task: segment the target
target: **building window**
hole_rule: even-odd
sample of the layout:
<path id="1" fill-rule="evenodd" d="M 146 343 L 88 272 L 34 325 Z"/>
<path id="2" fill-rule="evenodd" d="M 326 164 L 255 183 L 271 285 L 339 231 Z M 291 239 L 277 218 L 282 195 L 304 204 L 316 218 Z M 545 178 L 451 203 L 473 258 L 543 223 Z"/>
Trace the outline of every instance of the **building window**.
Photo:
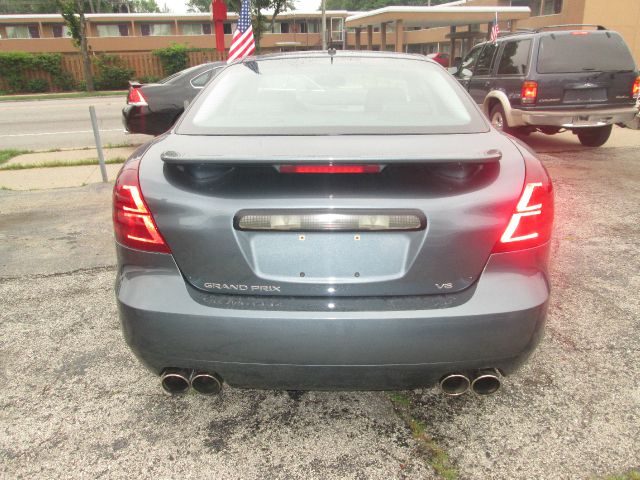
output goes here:
<path id="1" fill-rule="evenodd" d="M 210 35 L 212 32 L 212 28 L 210 23 L 186 23 L 182 25 L 182 35 Z"/>
<path id="2" fill-rule="evenodd" d="M 57 25 L 52 25 L 52 29 L 53 37 L 58 38 L 67 37 L 71 37 L 71 33 L 67 26 L 65 25 L 55 24 Z"/>
<path id="3" fill-rule="evenodd" d="M 557 14 L 561 13 L 563 5 L 563 0 L 545 0 L 544 2 L 543 15 L 550 15 Z"/>
<path id="4" fill-rule="evenodd" d="M 290 27 L 289 23 L 283 22 L 281 22 L 280 25 L 280 33 L 286 34 L 289 33 L 289 27 Z"/>
<path id="5" fill-rule="evenodd" d="M 115 37 L 128 36 L 128 24 L 105 24 L 103 25 L 97 25 L 97 31 L 99 37 Z"/>
<path id="6" fill-rule="evenodd" d="M 320 22 L 317 20 L 307 20 L 306 25 L 307 23 L 307 29 L 308 33 L 319 33 L 320 29 Z"/>
<path id="7" fill-rule="evenodd" d="M 142 24 L 140 27 L 142 37 L 143 36 L 168 36 L 172 35 L 171 28 L 171 24 Z"/>
<path id="8" fill-rule="evenodd" d="M 34 38 L 40 38 L 38 26 L 36 25 L 15 25 L 13 26 L 5 26 L 6 30 L 7 38 L 19 39 Z"/>
<path id="9" fill-rule="evenodd" d="M 232 29 L 232 24 L 230 23 L 225 22 L 223 25 L 223 31 L 225 35 L 234 33 L 233 32 Z"/>
<path id="10" fill-rule="evenodd" d="M 300 34 L 301 33 L 308 33 L 307 22 L 303 20 L 298 24 Z"/>
<path id="11" fill-rule="evenodd" d="M 531 16 L 540 16 L 541 12 L 542 0 L 511 0 L 511 6 L 518 7 L 529 7 L 531 11 Z"/>

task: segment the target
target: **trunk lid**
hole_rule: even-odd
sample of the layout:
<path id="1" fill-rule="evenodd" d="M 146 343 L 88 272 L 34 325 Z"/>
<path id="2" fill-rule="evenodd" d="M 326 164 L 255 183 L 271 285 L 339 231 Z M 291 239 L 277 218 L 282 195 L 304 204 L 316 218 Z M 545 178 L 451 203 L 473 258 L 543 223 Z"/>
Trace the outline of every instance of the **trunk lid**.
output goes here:
<path id="1" fill-rule="evenodd" d="M 307 296 L 366 296 L 436 294 L 460 291 L 470 286 L 481 272 L 499 235 L 504 229 L 521 190 L 525 172 L 522 155 L 506 136 L 493 132 L 480 134 L 359 136 L 311 136 L 287 137 L 284 156 L 282 136 L 209 137 L 171 134 L 151 146 L 140 166 L 141 189 L 157 224 L 187 282 L 201 290 L 229 294 Z M 299 219 L 310 213 L 356 215 L 362 223 L 338 231 L 317 229 L 301 222 L 284 231 L 279 226 L 265 230 L 240 229 L 238 219 L 245 213 L 259 215 L 292 215 Z M 273 166 L 282 164 L 351 163 L 384 164 L 380 174 L 284 174 Z M 397 231 L 388 227 L 408 215 L 420 219 L 420 226 Z M 381 229 L 368 230 L 364 225 L 375 224 Z"/>

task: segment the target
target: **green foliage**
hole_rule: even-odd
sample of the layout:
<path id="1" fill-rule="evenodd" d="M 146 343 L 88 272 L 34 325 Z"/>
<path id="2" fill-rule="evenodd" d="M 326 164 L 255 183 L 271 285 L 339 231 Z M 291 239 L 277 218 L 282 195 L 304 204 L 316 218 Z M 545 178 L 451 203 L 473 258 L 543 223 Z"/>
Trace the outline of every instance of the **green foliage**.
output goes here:
<path id="1" fill-rule="evenodd" d="M 25 92 L 34 93 L 40 93 L 49 91 L 49 83 L 46 79 L 41 79 L 35 78 L 37 79 L 31 79 L 26 81 L 24 89 Z"/>
<path id="2" fill-rule="evenodd" d="M 168 47 L 155 50 L 152 53 L 160 59 L 165 75 L 171 75 L 187 68 L 188 64 L 188 52 L 191 50 L 186 45 L 174 43 Z"/>
<path id="3" fill-rule="evenodd" d="M 155 0 L 133 0 L 130 5 L 131 5 L 131 11 L 137 13 L 160 13 L 161 9 L 160 8 Z"/>
<path id="4" fill-rule="evenodd" d="M 11 159 L 11 158 L 24 154 L 29 153 L 31 152 L 27 150 L 9 149 L 3 149 L 1 150 L 0 151 L 0 164 L 4 163 Z"/>
<path id="5" fill-rule="evenodd" d="M 66 72 L 62 70 L 62 54 L 45 53 L 35 54 L 20 52 L 0 52 L 0 77 L 5 80 L 11 93 L 30 92 L 39 92 L 48 91 L 50 87 L 46 80 L 29 78 L 31 72 L 39 71 L 48 73 L 51 77 L 53 85 L 68 90 L 74 87 L 73 78 Z"/>
<path id="6" fill-rule="evenodd" d="M 114 90 L 128 88 L 128 83 L 134 74 L 134 70 L 128 67 L 124 62 L 121 57 L 111 54 L 100 54 L 95 56 L 92 60 L 98 71 L 98 73 L 94 80 L 96 90 Z"/>
<path id="7" fill-rule="evenodd" d="M 260 50 L 260 40 L 264 32 L 268 30 L 269 26 L 269 22 L 272 28 L 278 14 L 288 10 L 295 10 L 294 1 L 290 0 L 251 0 L 252 28 L 258 53 Z M 207 0 L 188 0 L 189 10 L 195 12 L 210 12 L 211 1 Z M 226 0 L 228 11 L 233 12 L 240 12 L 241 0 Z M 266 11 L 272 12 L 270 20 L 271 21 L 267 22 L 267 17 L 261 12 Z"/>
<path id="8" fill-rule="evenodd" d="M 333 10 L 366 11 L 381 8 L 388 6 L 402 5 L 405 6 L 426 6 L 429 2 L 426 0 L 326 0 L 326 10 Z M 433 6 L 449 2 L 450 0 L 431 0 L 431 5 Z"/>
<path id="9" fill-rule="evenodd" d="M 77 13 L 76 3 L 72 0 L 58 0 L 57 2 L 58 8 L 68 28 L 76 48 L 80 46 L 82 30 L 81 27 L 81 21 Z"/>
<path id="10" fill-rule="evenodd" d="M 154 75 L 146 75 L 142 76 L 138 79 L 140 83 L 146 84 L 149 83 L 155 83 L 159 81 L 161 77 Z"/>

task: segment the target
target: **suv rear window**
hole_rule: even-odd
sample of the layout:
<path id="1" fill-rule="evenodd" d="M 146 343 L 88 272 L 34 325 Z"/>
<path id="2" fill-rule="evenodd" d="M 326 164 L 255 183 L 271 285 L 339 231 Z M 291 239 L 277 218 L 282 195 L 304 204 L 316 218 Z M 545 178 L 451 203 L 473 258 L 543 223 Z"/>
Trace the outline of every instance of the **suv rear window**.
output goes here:
<path id="1" fill-rule="evenodd" d="M 540 43 L 537 69 L 538 73 L 573 73 L 587 71 L 634 71 L 635 63 L 623 39 L 615 32 L 585 31 L 578 32 L 557 33 L 541 37 Z"/>
<path id="2" fill-rule="evenodd" d="M 498 74 L 509 75 L 522 75 L 526 74 L 529 57 L 529 53 L 531 45 L 531 40 L 511 41 L 505 42 L 503 51 L 498 68 Z"/>

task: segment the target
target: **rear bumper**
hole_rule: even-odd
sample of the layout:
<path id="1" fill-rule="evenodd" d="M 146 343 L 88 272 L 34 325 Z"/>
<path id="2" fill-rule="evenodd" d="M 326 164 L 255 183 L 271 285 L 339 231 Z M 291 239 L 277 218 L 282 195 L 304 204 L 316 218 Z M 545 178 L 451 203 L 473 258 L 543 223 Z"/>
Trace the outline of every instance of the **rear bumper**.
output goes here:
<path id="1" fill-rule="evenodd" d="M 546 274 L 547 246 L 515 253 L 493 255 L 480 278 L 463 301 L 441 302 L 438 307 L 420 307 L 420 297 L 393 297 L 377 302 L 374 310 L 366 298 L 344 299 L 338 312 L 328 298 L 325 307 L 311 306 L 291 310 L 286 298 L 204 295 L 224 299 L 213 306 L 202 301 L 202 293 L 186 285 L 170 255 L 146 254 L 118 246 L 120 268 L 116 286 L 117 301 L 125 339 L 139 359 L 153 372 L 160 373 L 165 367 L 183 367 L 218 372 L 229 385 L 254 388 L 306 389 L 399 389 L 432 386 L 444 373 L 496 366 L 507 375 L 524 362 L 540 339 L 545 321 L 549 290 Z M 128 262 L 135 256 L 136 266 Z"/>
<path id="2" fill-rule="evenodd" d="M 637 107 L 632 107 L 597 109 L 590 110 L 586 109 L 564 110 L 555 111 L 551 110 L 543 111 L 545 110 L 536 111 L 516 109 L 511 109 L 511 121 L 508 122 L 512 126 L 553 126 L 565 128 L 584 128 L 609 125 L 614 124 L 625 124 L 633 121 L 634 117 L 639 113 Z"/>
<path id="3" fill-rule="evenodd" d="M 126 105 L 122 111 L 122 121 L 126 132 L 131 133 L 154 135 L 160 135 L 172 127 L 172 116 L 165 114 L 151 111 L 148 106 L 132 105 Z"/>

